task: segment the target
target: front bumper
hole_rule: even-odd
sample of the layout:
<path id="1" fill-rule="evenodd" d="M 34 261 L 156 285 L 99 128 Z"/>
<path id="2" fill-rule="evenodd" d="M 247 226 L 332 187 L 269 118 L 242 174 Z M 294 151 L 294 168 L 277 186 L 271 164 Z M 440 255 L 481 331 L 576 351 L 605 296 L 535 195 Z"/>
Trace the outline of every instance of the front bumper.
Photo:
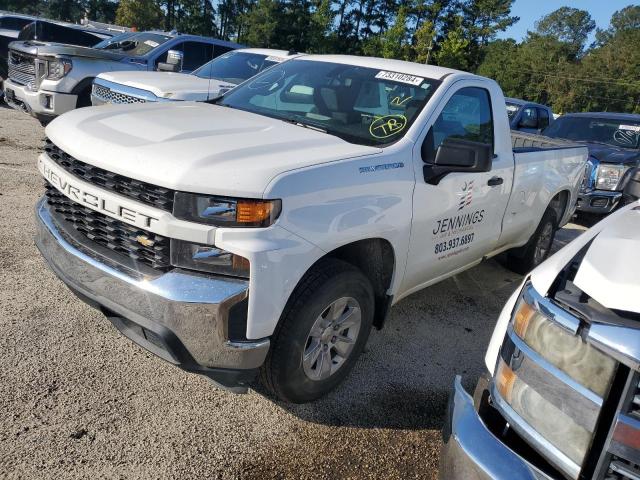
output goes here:
<path id="1" fill-rule="evenodd" d="M 42 121 L 47 121 L 76 108 L 78 95 L 42 90 L 32 91 L 27 87 L 6 79 L 4 83 L 5 98 L 8 104 L 14 108 L 21 110 L 37 118 Z"/>
<path id="2" fill-rule="evenodd" d="M 228 338 L 229 322 L 242 318 L 241 310 L 247 306 L 248 282 L 175 269 L 157 276 L 134 275 L 98 252 L 78 243 L 56 223 L 50 214 L 46 201 L 43 197 L 36 206 L 36 218 L 37 222 L 36 245 L 51 268 L 62 281 L 84 301 L 101 310 L 122 333 L 136 343 L 169 362 L 186 370 L 202 374 L 227 388 L 246 387 L 255 376 L 257 368 L 262 365 L 269 349 L 269 338 L 253 341 L 233 341 Z"/>
<path id="3" fill-rule="evenodd" d="M 578 196 L 577 207 L 577 211 L 605 215 L 611 213 L 619 204 L 622 197 L 622 192 L 601 190 L 592 190 L 585 192 L 580 192 Z"/>
<path id="4" fill-rule="evenodd" d="M 447 416 L 443 430 L 443 446 L 440 459 L 439 473 L 440 479 L 479 480 L 493 479 L 498 480 L 551 480 L 549 477 L 510 449 L 499 439 L 492 434 L 483 422 L 475 408 L 473 399 L 463 388 L 459 376 L 457 376 L 451 393 L 447 410 Z"/>

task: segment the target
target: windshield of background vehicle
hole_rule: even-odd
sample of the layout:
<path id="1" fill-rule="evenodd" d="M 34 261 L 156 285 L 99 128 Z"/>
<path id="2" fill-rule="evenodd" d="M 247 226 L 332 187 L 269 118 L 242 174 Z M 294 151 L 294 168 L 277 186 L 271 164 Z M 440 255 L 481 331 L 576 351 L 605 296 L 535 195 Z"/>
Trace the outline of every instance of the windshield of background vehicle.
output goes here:
<path id="1" fill-rule="evenodd" d="M 554 121 L 548 128 L 543 131 L 543 135 L 551 137 L 578 141 L 602 143 L 617 147 L 638 149 L 640 145 L 640 121 L 633 121 L 616 119 L 581 117 L 561 117 Z"/>
<path id="2" fill-rule="evenodd" d="M 218 57 L 202 66 L 192 73 L 200 78 L 221 80 L 222 81 L 234 84 L 239 84 L 267 68 L 281 62 L 282 58 L 275 59 L 266 55 L 244 52 L 229 52 Z"/>
<path id="3" fill-rule="evenodd" d="M 314 128 L 339 137 L 351 143 L 374 146 L 391 144 L 402 138 L 437 87 L 439 81 L 402 73 L 329 62 L 294 59 L 265 71 L 231 91 L 216 102 L 221 105 L 251 112 Z"/>
<path id="4" fill-rule="evenodd" d="M 506 108 L 509 120 L 512 120 L 515 116 L 519 110 L 521 106 L 517 104 L 506 102 Z"/>
<path id="5" fill-rule="evenodd" d="M 173 37 L 156 33 L 142 32 L 128 32 L 116 36 L 110 39 L 102 41 L 94 46 L 94 48 L 101 49 L 112 50 L 124 53 L 131 56 L 144 56 Z"/>

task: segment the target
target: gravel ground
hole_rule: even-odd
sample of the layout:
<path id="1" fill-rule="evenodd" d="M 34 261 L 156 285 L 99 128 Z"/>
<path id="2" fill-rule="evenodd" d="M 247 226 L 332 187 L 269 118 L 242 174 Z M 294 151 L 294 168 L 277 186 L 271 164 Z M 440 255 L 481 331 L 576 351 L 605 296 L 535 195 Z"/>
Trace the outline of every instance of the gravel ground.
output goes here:
<path id="1" fill-rule="evenodd" d="M 471 387 L 482 368 L 483 354 L 502 305 L 521 279 L 493 260 L 403 300 L 394 309 L 385 330 L 372 332 L 367 350 L 346 382 L 328 397 L 307 406 L 285 405 L 254 391 L 240 396 L 217 389 L 205 379 L 182 371 L 159 360 L 121 336 L 101 314 L 78 301 L 46 267 L 33 244 L 33 207 L 43 189 L 34 164 L 44 136 L 42 127 L 29 116 L 0 106 L 0 343 L 0 477 L 5 478 L 328 478 L 436 478 L 441 428 L 448 390 L 456 373 Z M 557 245 L 578 235 L 581 228 L 571 225 L 559 233 Z"/>

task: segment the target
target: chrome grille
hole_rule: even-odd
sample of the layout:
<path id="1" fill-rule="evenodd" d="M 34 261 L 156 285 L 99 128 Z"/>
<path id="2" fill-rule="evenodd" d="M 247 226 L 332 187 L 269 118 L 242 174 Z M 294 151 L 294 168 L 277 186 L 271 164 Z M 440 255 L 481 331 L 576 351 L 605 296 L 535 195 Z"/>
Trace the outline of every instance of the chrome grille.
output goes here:
<path id="1" fill-rule="evenodd" d="M 581 185 L 580 190 L 584 192 L 593 189 L 594 185 L 593 184 L 592 177 L 595 170 L 597 168 L 593 161 L 594 160 L 588 160 L 585 166 L 584 172 L 584 176 Z"/>
<path id="2" fill-rule="evenodd" d="M 634 464 L 624 459 L 613 456 L 609 468 L 605 476 L 605 480 L 636 480 L 640 479 L 640 466 Z"/>
<path id="3" fill-rule="evenodd" d="M 105 103 L 120 104 L 146 103 L 146 99 L 141 98 L 129 95 L 115 91 L 105 86 L 94 83 L 92 91 L 93 95 L 103 102 Z"/>
<path id="4" fill-rule="evenodd" d="M 639 381 L 633 394 L 631 401 L 629 414 L 634 417 L 640 420 L 640 381 Z"/>
<path id="5" fill-rule="evenodd" d="M 87 164 L 76 159 L 67 154 L 55 145 L 47 138 L 44 149 L 50 158 L 72 175 L 100 187 L 110 190 L 139 202 L 167 211 L 172 213 L 175 191 L 136 180 Z"/>
<path id="6" fill-rule="evenodd" d="M 34 57 L 18 53 L 10 50 L 8 62 L 8 75 L 9 79 L 19 84 L 28 86 L 32 89 L 35 84 L 36 74 L 36 66 Z"/>
<path id="7" fill-rule="evenodd" d="M 163 270 L 170 267 L 170 239 L 138 228 L 90 209 L 68 198 L 47 182 L 45 185 L 47 201 L 51 208 L 51 214 L 63 227 L 72 228 L 88 240 L 137 262 L 144 264 L 155 269 Z M 137 239 L 140 235 L 144 237 L 146 245 L 141 244 Z"/>

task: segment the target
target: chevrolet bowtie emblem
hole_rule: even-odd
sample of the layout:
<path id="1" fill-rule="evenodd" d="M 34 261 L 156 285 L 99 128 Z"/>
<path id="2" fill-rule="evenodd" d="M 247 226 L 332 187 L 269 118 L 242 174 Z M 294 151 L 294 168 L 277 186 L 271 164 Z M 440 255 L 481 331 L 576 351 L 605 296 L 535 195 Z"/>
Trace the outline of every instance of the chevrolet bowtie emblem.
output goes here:
<path id="1" fill-rule="evenodd" d="M 146 247 L 150 247 L 154 246 L 155 242 L 151 239 L 145 235 L 137 235 L 135 239 L 137 242 Z"/>

